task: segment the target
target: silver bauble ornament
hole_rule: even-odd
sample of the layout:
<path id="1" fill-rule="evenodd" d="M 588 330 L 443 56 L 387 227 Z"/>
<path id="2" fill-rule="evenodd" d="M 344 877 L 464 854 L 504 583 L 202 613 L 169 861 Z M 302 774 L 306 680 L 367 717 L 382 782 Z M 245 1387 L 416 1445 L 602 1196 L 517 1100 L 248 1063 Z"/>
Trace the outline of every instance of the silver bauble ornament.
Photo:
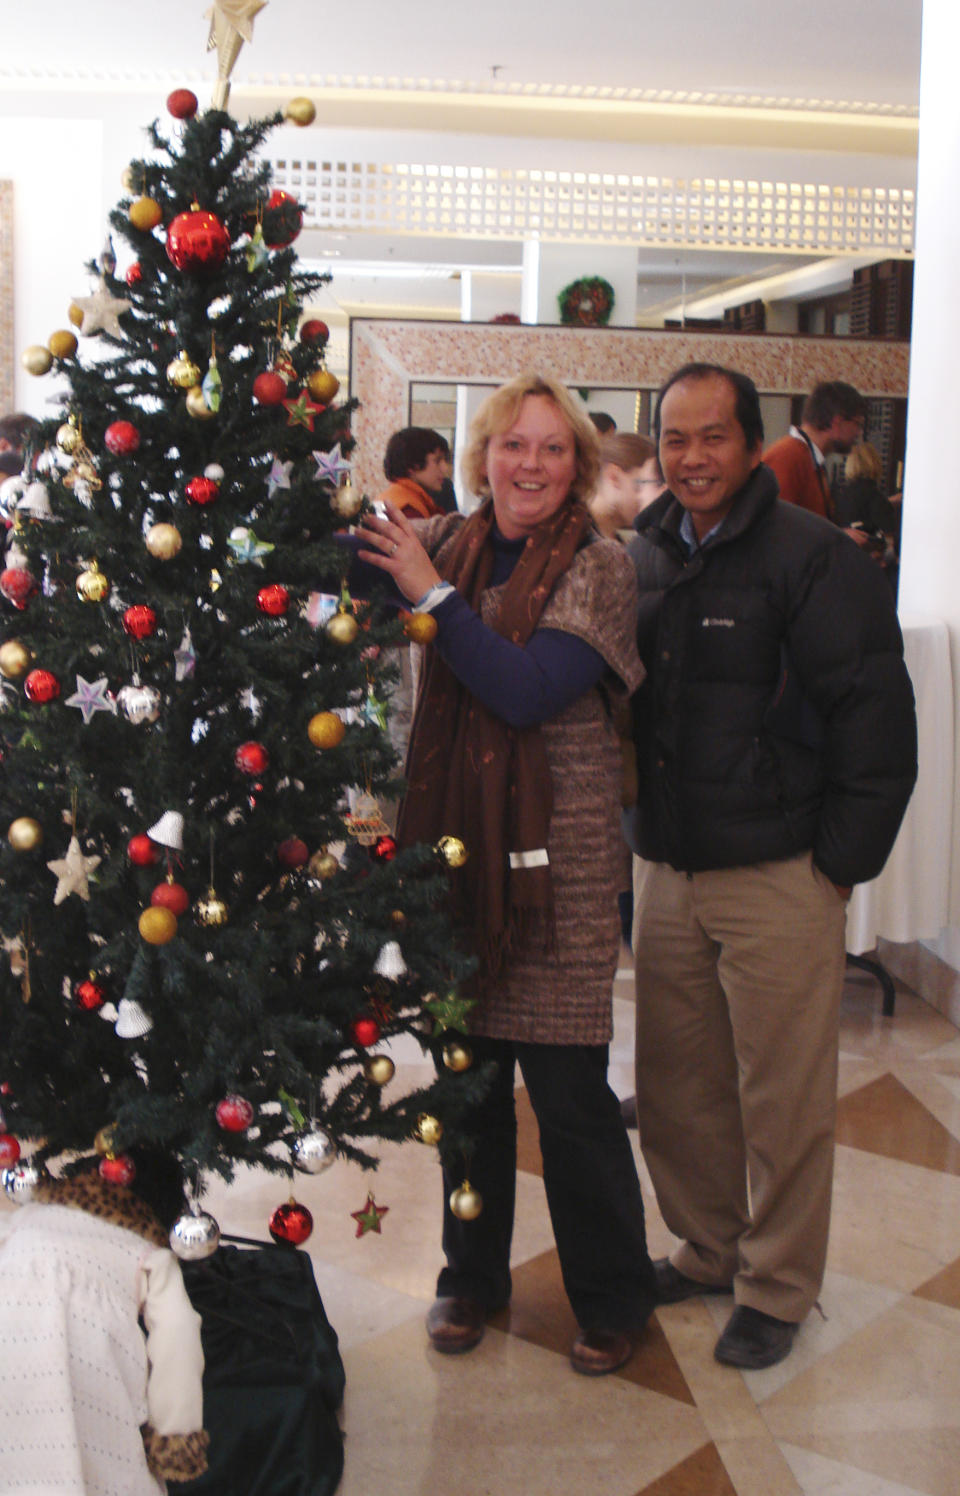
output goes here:
<path id="1" fill-rule="evenodd" d="M 117 694 L 117 702 L 126 719 L 134 725 L 155 722 L 160 714 L 162 702 L 161 693 L 154 687 L 142 684 L 135 675 L 132 683 L 121 688 Z"/>
<path id="2" fill-rule="evenodd" d="M 174 1222 L 169 1234 L 170 1247 L 176 1256 L 183 1261 L 198 1261 L 210 1257 L 218 1248 L 220 1237 L 220 1228 L 215 1219 L 208 1213 L 201 1210 L 186 1211 Z"/>
<path id="3" fill-rule="evenodd" d="M 301 1172 L 314 1175 L 322 1173 L 336 1161 L 337 1149 L 329 1134 L 319 1128 L 313 1127 L 299 1134 L 295 1141 L 293 1149 L 293 1164 Z"/>
<path id="4" fill-rule="evenodd" d="M 0 1172 L 0 1183 L 7 1198 L 16 1205 L 29 1203 L 40 1178 L 38 1169 L 28 1162 L 22 1160 Z"/>

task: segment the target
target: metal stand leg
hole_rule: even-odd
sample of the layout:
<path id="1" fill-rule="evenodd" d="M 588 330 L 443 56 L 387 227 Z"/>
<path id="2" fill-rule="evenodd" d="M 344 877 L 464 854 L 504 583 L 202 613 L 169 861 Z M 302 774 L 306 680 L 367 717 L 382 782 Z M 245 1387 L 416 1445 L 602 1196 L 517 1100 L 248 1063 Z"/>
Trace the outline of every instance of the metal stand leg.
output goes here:
<path id="1" fill-rule="evenodd" d="M 876 978 L 881 988 L 883 995 L 882 1016 L 893 1016 L 895 1003 L 895 988 L 892 978 L 880 962 L 866 956 L 847 953 L 846 958 L 847 964 L 867 972 Z"/>

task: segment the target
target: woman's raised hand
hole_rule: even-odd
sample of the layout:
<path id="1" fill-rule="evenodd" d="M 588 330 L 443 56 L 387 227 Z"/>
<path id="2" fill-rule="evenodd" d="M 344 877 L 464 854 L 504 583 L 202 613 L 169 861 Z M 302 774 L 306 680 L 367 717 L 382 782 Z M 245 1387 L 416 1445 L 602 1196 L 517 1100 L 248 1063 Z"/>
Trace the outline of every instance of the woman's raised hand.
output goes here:
<path id="1" fill-rule="evenodd" d="M 416 602 L 442 579 L 417 537 L 409 520 L 391 504 L 385 503 L 389 519 L 383 519 L 375 514 L 366 513 L 356 528 L 356 534 L 366 547 L 357 553 L 360 559 L 376 566 L 392 576 L 399 589 L 410 602 Z"/>

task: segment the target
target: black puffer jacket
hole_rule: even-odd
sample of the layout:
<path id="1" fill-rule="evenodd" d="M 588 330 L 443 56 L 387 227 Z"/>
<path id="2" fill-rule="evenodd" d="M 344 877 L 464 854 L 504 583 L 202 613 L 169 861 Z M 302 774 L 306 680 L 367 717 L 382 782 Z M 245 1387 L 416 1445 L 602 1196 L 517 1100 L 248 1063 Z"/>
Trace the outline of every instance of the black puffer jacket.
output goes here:
<path id="1" fill-rule="evenodd" d="M 916 777 L 916 726 L 912 687 L 903 662 L 899 627 L 883 573 L 838 528 L 798 507 L 779 502 L 774 474 L 761 464 L 740 491 L 720 531 L 689 559 L 678 532 L 684 511 L 668 491 L 639 516 L 628 548 L 636 565 L 640 593 L 639 650 L 649 675 L 633 701 L 639 777 L 639 803 L 628 815 L 628 837 L 638 854 L 687 872 L 783 859 L 812 847 L 818 868 L 840 886 L 876 877 L 892 846 Z"/>

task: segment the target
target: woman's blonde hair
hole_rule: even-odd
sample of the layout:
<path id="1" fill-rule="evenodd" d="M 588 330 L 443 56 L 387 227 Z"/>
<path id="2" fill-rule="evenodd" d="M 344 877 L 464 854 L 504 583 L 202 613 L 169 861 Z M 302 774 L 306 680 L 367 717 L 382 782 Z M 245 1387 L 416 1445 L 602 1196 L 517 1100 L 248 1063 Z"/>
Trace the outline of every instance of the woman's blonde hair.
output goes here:
<path id="1" fill-rule="evenodd" d="M 570 488 L 571 496 L 585 501 L 595 487 L 600 465 L 598 434 L 583 405 L 575 399 L 563 385 L 539 373 L 527 373 L 514 378 L 490 394 L 477 409 L 469 428 L 466 447 L 461 460 L 461 469 L 467 485 L 472 492 L 486 497 L 491 492 L 486 473 L 486 456 L 490 437 L 508 431 L 517 419 L 523 400 L 529 396 L 542 396 L 553 402 L 569 424 L 574 438 L 576 462 L 576 473 Z"/>
<path id="2" fill-rule="evenodd" d="M 848 482 L 863 478 L 879 483 L 882 475 L 882 464 L 880 456 L 875 447 L 870 442 L 861 442 L 852 447 L 845 461 L 844 476 Z"/>

